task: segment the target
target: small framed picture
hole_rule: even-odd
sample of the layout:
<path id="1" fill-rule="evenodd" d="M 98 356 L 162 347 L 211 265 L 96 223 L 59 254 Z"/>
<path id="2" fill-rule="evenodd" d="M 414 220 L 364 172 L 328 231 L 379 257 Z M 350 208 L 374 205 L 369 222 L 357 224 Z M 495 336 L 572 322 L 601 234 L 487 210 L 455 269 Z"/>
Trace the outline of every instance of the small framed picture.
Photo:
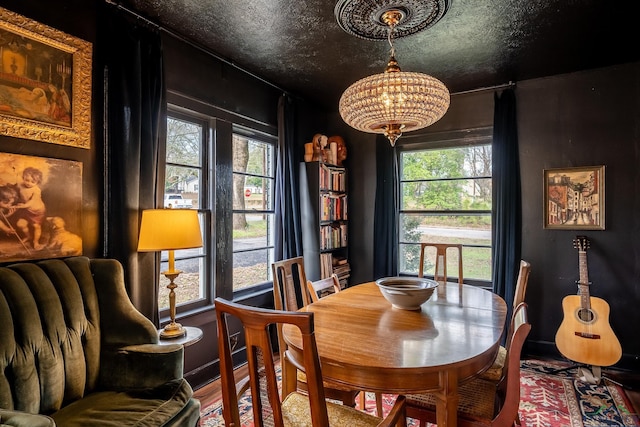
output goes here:
<path id="1" fill-rule="evenodd" d="M 544 227 L 550 229 L 578 229 L 605 230 L 604 178 L 605 166 L 598 166 L 550 169 L 544 170 Z"/>
<path id="2" fill-rule="evenodd" d="M 90 149 L 91 133 L 91 78 L 92 44 L 0 7 L 0 134 L 44 142 Z"/>

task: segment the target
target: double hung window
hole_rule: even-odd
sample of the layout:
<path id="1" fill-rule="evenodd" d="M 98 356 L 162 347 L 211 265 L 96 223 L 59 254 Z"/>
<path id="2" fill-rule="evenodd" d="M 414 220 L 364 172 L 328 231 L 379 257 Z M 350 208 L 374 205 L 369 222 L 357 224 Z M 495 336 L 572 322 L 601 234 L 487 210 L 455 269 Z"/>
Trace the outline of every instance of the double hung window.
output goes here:
<path id="1" fill-rule="evenodd" d="M 400 209 L 399 216 L 399 273 L 404 274 L 418 274 L 420 242 L 463 244 L 463 261 L 465 282 L 484 284 L 491 281 L 491 208 L 492 196 L 491 183 L 491 138 L 487 137 L 470 143 L 466 141 L 449 141 L 445 144 L 437 145 L 413 144 L 409 147 L 401 148 L 399 160 Z M 433 275 L 434 265 L 425 265 L 425 275 Z M 448 271 L 457 272 L 457 267 L 447 266 Z"/>

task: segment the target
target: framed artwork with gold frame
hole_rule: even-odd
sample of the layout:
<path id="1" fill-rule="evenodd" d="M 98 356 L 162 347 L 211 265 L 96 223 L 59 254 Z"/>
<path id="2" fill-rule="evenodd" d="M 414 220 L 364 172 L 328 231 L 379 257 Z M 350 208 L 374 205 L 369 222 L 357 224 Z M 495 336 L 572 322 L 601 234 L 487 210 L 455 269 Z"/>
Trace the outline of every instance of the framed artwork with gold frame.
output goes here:
<path id="1" fill-rule="evenodd" d="M 544 170 L 544 227 L 550 229 L 580 229 L 605 230 L 604 179 L 605 166 L 599 166 L 564 168 Z"/>
<path id="2" fill-rule="evenodd" d="M 0 134 L 9 136 L 90 149 L 91 135 L 91 76 L 92 44 L 0 7 Z"/>

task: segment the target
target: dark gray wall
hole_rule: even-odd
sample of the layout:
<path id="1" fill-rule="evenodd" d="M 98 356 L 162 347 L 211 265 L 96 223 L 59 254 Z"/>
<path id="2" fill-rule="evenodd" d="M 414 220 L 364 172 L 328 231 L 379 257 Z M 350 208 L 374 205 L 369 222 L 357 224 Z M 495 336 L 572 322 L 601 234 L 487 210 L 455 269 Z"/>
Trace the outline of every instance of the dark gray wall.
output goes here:
<path id="1" fill-rule="evenodd" d="M 640 343 L 635 329 L 640 322 L 640 314 L 636 307 L 640 300 L 640 200 L 640 62 L 618 66 L 540 79 L 518 82 L 516 90 L 523 207 L 523 234 L 522 257 L 533 265 L 526 297 L 533 327 L 526 348 L 532 354 L 560 357 L 553 339 L 563 317 L 561 303 L 562 297 L 577 292 L 575 282 L 578 278 L 578 254 L 571 244 L 576 235 L 586 235 L 592 243 L 587 255 L 592 295 L 605 299 L 611 307 L 610 323 L 622 345 L 624 357 L 617 366 L 639 369 Z M 547 230 L 543 228 L 543 170 L 550 168 L 606 165 L 605 185 L 606 231 Z M 491 126 L 493 121 L 493 91 L 452 96 L 451 107 L 441 121 L 426 129 L 427 133 Z M 351 173 L 351 193 L 358 179 L 368 195 L 375 191 L 375 159 L 368 159 L 366 164 L 358 167 L 362 174 Z M 352 242 L 357 235 L 358 245 L 373 247 L 373 237 L 369 230 L 359 230 L 352 224 Z M 352 253 L 352 264 L 371 266 L 370 253 L 365 251 Z M 364 138 L 354 136 L 355 152 L 366 150 Z M 372 279 L 373 267 L 358 277 L 363 281 Z M 374 215 L 371 209 L 364 214 L 365 219 Z M 369 203 L 362 203 L 363 207 L 371 208 Z"/>

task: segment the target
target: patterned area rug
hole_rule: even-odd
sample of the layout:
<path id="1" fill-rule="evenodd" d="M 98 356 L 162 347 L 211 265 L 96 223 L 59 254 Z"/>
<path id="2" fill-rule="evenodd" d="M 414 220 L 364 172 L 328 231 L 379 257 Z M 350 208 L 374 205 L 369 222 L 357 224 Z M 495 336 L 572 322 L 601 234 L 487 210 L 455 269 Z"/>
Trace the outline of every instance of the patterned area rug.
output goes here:
<path id="1" fill-rule="evenodd" d="M 606 380 L 597 385 L 589 384 L 576 379 L 574 370 L 551 374 L 554 370 L 567 366 L 567 363 L 550 361 L 527 360 L 522 362 L 520 415 L 522 427 L 563 427 L 640 426 L 640 419 L 637 414 L 632 413 L 633 408 L 622 388 Z M 224 427 L 221 400 L 201 410 L 201 427 Z M 251 404 L 251 397 L 246 393 L 239 401 L 242 427 L 252 427 Z M 367 393 L 366 411 L 375 415 L 375 399 L 373 393 Z M 395 395 L 383 395 L 383 404 L 385 412 L 391 408 L 395 400 Z M 408 427 L 416 427 L 420 424 L 416 420 L 408 419 Z"/>

